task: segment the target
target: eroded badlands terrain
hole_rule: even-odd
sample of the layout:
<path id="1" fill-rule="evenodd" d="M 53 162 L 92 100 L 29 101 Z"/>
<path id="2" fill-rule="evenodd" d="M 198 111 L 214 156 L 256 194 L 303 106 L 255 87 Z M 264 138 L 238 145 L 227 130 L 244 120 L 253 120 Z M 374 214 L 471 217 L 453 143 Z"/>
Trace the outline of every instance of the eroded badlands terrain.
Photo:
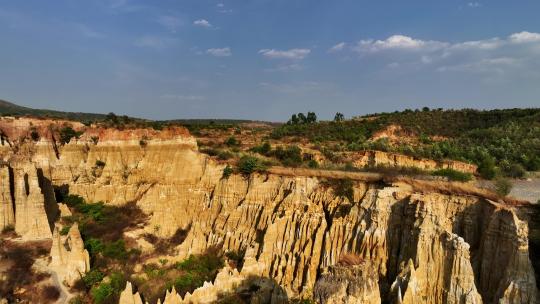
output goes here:
<path id="1" fill-rule="evenodd" d="M 58 300 L 67 302 L 81 292 L 68 288 L 93 267 L 76 223 L 63 231 L 62 220 L 73 211 L 61 202 L 67 194 L 80 196 L 89 202 L 100 202 L 116 206 L 135 204 L 147 217 L 143 222 L 126 230 L 121 237 L 130 247 L 139 250 L 146 258 L 133 263 L 135 274 L 145 263 L 156 262 L 171 264 L 216 248 L 221 252 L 242 252 L 241 265 L 226 264 L 214 280 L 184 295 L 171 288 L 160 299 L 161 303 L 214 303 L 223 300 L 227 294 L 241 294 L 245 303 L 287 303 L 296 299 L 307 299 L 322 303 L 538 303 L 538 292 L 529 244 L 528 208 L 526 204 L 513 204 L 474 192 L 458 191 L 441 181 L 417 183 L 358 173 L 347 177 L 352 184 L 352 192 L 340 192 L 341 175 L 298 174 L 258 173 L 246 176 L 235 173 L 224 178 L 224 165 L 199 152 L 196 141 L 184 128 L 119 130 L 85 126 L 69 122 L 74 129 L 83 133 L 64 144 L 60 142 L 57 131 L 65 122 L 42 120 L 2 118 L 0 122 L 2 141 L 0 147 L 0 228 L 13 227 L 16 234 L 8 241 L 23 244 L 34 241 L 49 241 L 45 257 L 34 264 L 59 282 L 61 294 Z M 187 231 L 184 240 L 165 253 L 158 253 L 142 235 L 165 239 L 180 231 Z M 119 298 L 120 303 L 142 303 L 150 297 L 143 293 L 135 280 L 129 280 Z M 16 295 L 1 295 L 12 302 Z"/>

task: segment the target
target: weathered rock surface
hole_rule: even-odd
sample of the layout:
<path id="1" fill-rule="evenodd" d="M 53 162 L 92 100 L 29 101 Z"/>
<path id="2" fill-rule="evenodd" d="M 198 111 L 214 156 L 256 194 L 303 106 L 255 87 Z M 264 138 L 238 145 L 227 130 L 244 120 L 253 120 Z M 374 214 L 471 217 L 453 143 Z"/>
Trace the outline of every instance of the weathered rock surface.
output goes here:
<path id="1" fill-rule="evenodd" d="M 314 298 L 318 303 L 339 304 L 381 304 L 381 298 L 379 289 L 377 272 L 366 263 L 362 265 L 342 266 L 330 266 L 327 271 L 322 274 L 320 279 L 316 283 L 314 291 Z"/>
<path id="2" fill-rule="evenodd" d="M 68 234 L 64 237 L 60 235 L 58 228 L 54 229 L 53 240 L 50 254 L 51 260 L 49 267 L 57 273 L 60 281 L 65 283 L 68 286 L 73 286 L 76 281 L 81 278 L 84 274 L 90 270 L 90 260 L 88 251 L 84 248 L 84 244 L 79 231 L 77 224 L 74 224 L 69 230 Z"/>
<path id="3" fill-rule="evenodd" d="M 5 166 L 0 166 L 0 229 L 5 229 L 6 227 L 13 226 L 15 222 L 14 215 L 15 217 L 13 206 L 14 205 L 11 187 L 11 172 L 9 167 Z"/>
<path id="4" fill-rule="evenodd" d="M 395 303 L 536 303 L 538 295 L 534 273 L 529 256 L 527 223 L 518 217 L 514 208 L 472 195 L 438 193 L 434 191 L 417 191 L 402 184 L 389 185 L 382 182 L 354 181 L 352 200 L 335 195 L 333 188 L 320 177 L 255 174 L 248 178 L 233 175 L 226 179 L 222 178 L 223 165 L 217 164 L 198 152 L 195 140 L 183 129 L 121 131 L 90 128 L 80 137 L 63 146 L 42 138 L 39 143 L 28 143 L 28 149 L 10 150 L 11 156 L 23 153 L 34 169 L 13 165 L 16 214 L 15 223 L 21 233 L 34 237 L 47 235 L 46 191 L 41 194 L 35 167 L 41 169 L 43 180 L 57 186 L 63 186 L 90 201 L 103 201 L 110 204 L 123 204 L 134 200 L 150 218 L 145 231 L 163 237 L 170 237 L 179 229 L 190 229 L 187 238 L 167 260 L 174 262 L 218 245 L 225 250 L 247 250 L 244 266 L 239 275 L 269 278 L 282 290 L 271 291 L 279 296 L 261 297 L 260 303 L 276 302 L 298 296 L 311 296 L 317 282 L 333 282 L 338 293 L 319 298 L 322 302 L 339 303 L 362 300 L 364 286 L 374 286 L 371 300 Z M 347 253 L 353 254 L 370 263 L 369 283 L 363 279 L 367 274 L 361 269 L 335 269 L 340 256 Z M 218 286 L 226 287 L 228 283 L 222 280 L 204 285 L 200 297 L 211 295 Z M 178 295 L 172 291 L 166 296 L 171 303 L 181 303 Z M 24 173 L 35 191 L 25 192 Z M 36 218 L 25 217 L 21 214 L 38 214 Z M 232 273 L 228 278 L 233 281 L 236 274 Z"/>
<path id="5" fill-rule="evenodd" d="M 29 240 L 51 238 L 51 227 L 57 215 L 57 211 L 55 208 L 54 193 L 52 187 L 45 181 L 38 176 L 40 171 L 31 163 L 13 163 L 13 192 L 15 215 L 15 231 L 21 236 L 23 240 Z"/>
<path id="6" fill-rule="evenodd" d="M 360 152 L 354 152 L 347 154 L 352 160 L 354 165 L 358 167 L 375 166 L 400 167 L 406 167 L 417 168 L 425 170 L 452 169 L 454 170 L 473 174 L 478 169 L 476 165 L 458 161 L 446 160 L 438 161 L 427 159 L 420 159 L 410 156 L 401 154 L 378 151 L 364 151 Z"/>

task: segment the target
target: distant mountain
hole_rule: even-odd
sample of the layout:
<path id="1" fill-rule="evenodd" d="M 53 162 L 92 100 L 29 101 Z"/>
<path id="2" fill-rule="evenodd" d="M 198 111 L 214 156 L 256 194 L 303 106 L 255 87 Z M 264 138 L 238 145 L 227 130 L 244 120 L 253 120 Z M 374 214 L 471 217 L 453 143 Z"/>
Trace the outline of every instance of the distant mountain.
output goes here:
<path id="1" fill-rule="evenodd" d="M 36 109 L 20 106 L 10 102 L 0 99 L 0 115 L 5 116 L 25 116 L 27 115 L 32 116 L 45 117 L 65 119 L 79 121 L 87 121 L 104 120 L 107 116 L 104 114 L 91 113 L 73 112 L 67 112 L 44 109 Z"/>

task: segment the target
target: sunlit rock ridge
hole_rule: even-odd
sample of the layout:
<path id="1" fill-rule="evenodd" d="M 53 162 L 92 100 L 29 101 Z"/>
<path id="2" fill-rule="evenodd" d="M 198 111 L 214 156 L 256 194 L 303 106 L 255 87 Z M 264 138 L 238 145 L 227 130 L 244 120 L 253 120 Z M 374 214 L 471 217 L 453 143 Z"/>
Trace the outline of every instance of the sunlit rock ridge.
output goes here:
<path id="1" fill-rule="evenodd" d="M 403 182 L 391 182 L 354 179 L 352 200 L 335 194 L 320 177 L 271 174 L 233 175 L 223 179 L 223 165 L 198 152 L 196 140 L 185 129 L 178 127 L 160 131 L 149 129 L 120 130 L 89 127 L 73 123 L 74 128 L 85 133 L 65 144 L 60 144 L 51 126 L 60 122 L 42 120 L 2 118 L 0 124 L 2 139 L 0 147 L 0 228 L 12 225 L 23 240 L 53 239 L 53 262 L 60 268 L 63 264 L 71 273 L 63 274 L 71 280 L 73 272 L 85 272 L 89 266 L 87 254 L 81 246 L 77 228 L 72 228 L 66 240 L 58 235 L 54 225 L 59 215 L 53 187 L 64 187 L 88 200 L 118 205 L 134 202 L 150 217 L 143 229 L 160 237 L 170 237 L 179 229 L 190 229 L 185 240 L 168 259 L 178 261 L 218 245 L 225 251 L 246 250 L 245 262 L 241 270 L 224 268 L 215 280 L 182 297 L 173 290 L 168 291 L 164 303 L 214 303 L 221 293 L 232 291 L 250 276 L 266 279 L 267 288 L 260 289 L 259 303 L 286 303 L 289 299 L 304 296 L 323 303 L 538 303 L 538 292 L 529 253 L 527 221 L 520 217 L 519 207 L 478 196 L 419 189 Z M 135 286 L 130 282 L 120 297 L 120 303 L 144 303 Z M 360 262 L 353 265 L 339 263 L 344 255 L 354 255 Z M 41 135 L 38 141 L 21 140 L 36 128 Z M 60 246 L 65 242 L 74 242 L 73 251 L 67 252 Z M 71 257 L 76 260 L 72 265 L 67 260 Z"/>

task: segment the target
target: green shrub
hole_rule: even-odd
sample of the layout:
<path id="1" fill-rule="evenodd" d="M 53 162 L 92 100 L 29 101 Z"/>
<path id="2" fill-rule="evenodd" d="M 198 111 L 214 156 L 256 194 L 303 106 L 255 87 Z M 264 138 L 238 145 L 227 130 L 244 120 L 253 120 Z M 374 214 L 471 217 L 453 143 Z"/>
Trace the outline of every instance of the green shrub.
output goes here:
<path id="1" fill-rule="evenodd" d="M 279 159 L 284 166 L 291 166 L 295 167 L 301 165 L 303 160 L 300 147 L 295 146 L 290 146 L 285 149 L 281 147 L 279 147 L 274 150 L 272 154 L 278 159 Z"/>
<path id="2" fill-rule="evenodd" d="M 491 179 L 495 178 L 496 174 L 496 170 L 495 161 L 492 157 L 486 157 L 481 160 L 477 170 L 481 177 L 485 179 L 491 180 Z"/>
<path id="3" fill-rule="evenodd" d="M 259 159 L 255 157 L 251 156 L 243 156 L 238 162 L 238 168 L 241 173 L 247 175 L 249 175 L 254 172 L 263 172 L 267 169 L 263 162 Z"/>
<path id="4" fill-rule="evenodd" d="M 34 127 L 31 131 L 30 136 L 31 134 L 31 139 L 34 141 L 39 141 L 40 137 L 39 133 L 38 132 Z"/>
<path id="5" fill-rule="evenodd" d="M 219 151 L 217 155 L 218 159 L 223 160 L 227 160 L 233 157 L 234 156 L 231 152 L 227 151 Z"/>
<path id="6" fill-rule="evenodd" d="M 515 163 L 513 163 L 503 168 L 503 172 L 505 176 L 512 178 L 522 178 L 526 175 L 526 171 L 524 167 L 522 165 Z"/>
<path id="7" fill-rule="evenodd" d="M 314 169 L 319 167 L 319 163 L 315 160 L 311 159 L 313 160 L 309 160 L 308 165 L 309 168 L 313 168 Z"/>
<path id="8" fill-rule="evenodd" d="M 104 276 L 104 274 L 100 271 L 96 269 L 92 269 L 92 270 L 86 273 L 82 278 L 82 279 L 84 283 L 87 288 L 91 288 L 92 287 L 103 280 Z"/>
<path id="9" fill-rule="evenodd" d="M 332 188 L 335 195 L 339 197 L 344 197 L 348 198 L 350 202 L 354 202 L 354 192 L 353 188 L 354 184 L 352 180 L 348 179 L 332 179 L 325 181 L 323 184 L 328 187 Z"/>
<path id="10" fill-rule="evenodd" d="M 447 177 L 449 180 L 454 181 L 467 182 L 471 180 L 472 180 L 472 176 L 470 173 L 466 173 L 459 171 L 446 168 L 448 169 L 440 169 L 433 172 L 432 171 L 432 175 L 436 176 L 440 176 Z"/>
<path id="11" fill-rule="evenodd" d="M 102 241 L 98 239 L 94 238 L 90 238 L 85 240 L 84 241 L 85 249 L 87 249 L 91 257 L 95 257 L 96 256 L 102 252 L 104 248 L 104 245 Z"/>
<path id="12" fill-rule="evenodd" d="M 258 146 L 256 146 L 252 148 L 251 149 L 252 152 L 267 156 L 269 155 L 272 149 L 270 143 L 266 142 L 264 142 L 264 143 Z"/>
<path id="13" fill-rule="evenodd" d="M 108 283 L 101 283 L 101 284 L 93 288 L 92 287 L 91 294 L 93 299 L 96 304 L 101 304 L 108 303 L 113 296 L 114 295 L 114 291 L 112 286 Z"/>
<path id="14" fill-rule="evenodd" d="M 239 146 L 240 144 L 240 142 L 233 136 L 232 136 L 228 138 L 225 142 L 226 145 L 230 147 L 235 146 Z"/>
<path id="15" fill-rule="evenodd" d="M 106 163 L 100 160 L 96 160 L 95 165 L 96 167 L 103 168 L 105 167 Z"/>
<path id="16" fill-rule="evenodd" d="M 124 240 L 118 240 L 114 242 L 108 243 L 103 247 L 102 252 L 105 257 L 107 257 L 118 260 L 125 260 L 129 257 L 129 253 L 126 249 Z"/>
<path id="17" fill-rule="evenodd" d="M 61 234 L 59 235 L 66 235 L 68 234 L 71 227 L 71 225 L 67 225 L 65 226 L 61 229 L 59 233 Z"/>
<path id="18" fill-rule="evenodd" d="M 91 294 L 94 301 L 97 304 L 114 303 L 118 301 L 118 297 L 119 295 L 125 287 L 126 281 L 124 277 L 121 273 L 116 272 L 109 275 L 109 282 L 103 282 L 97 286 L 91 289 Z"/>
<path id="19" fill-rule="evenodd" d="M 505 178 L 499 178 L 495 181 L 495 185 L 494 183 L 496 193 L 500 196 L 503 197 L 507 196 L 511 191 L 513 186 L 510 180 L 509 180 Z"/>
<path id="20" fill-rule="evenodd" d="M 233 171 L 233 169 L 228 165 L 224 168 L 222 178 L 227 179 L 232 175 Z"/>
<path id="21" fill-rule="evenodd" d="M 78 138 L 82 135 L 83 132 L 77 131 L 75 131 L 72 127 L 68 126 L 64 126 L 60 131 L 60 140 L 62 144 L 67 144 L 73 137 Z"/>

